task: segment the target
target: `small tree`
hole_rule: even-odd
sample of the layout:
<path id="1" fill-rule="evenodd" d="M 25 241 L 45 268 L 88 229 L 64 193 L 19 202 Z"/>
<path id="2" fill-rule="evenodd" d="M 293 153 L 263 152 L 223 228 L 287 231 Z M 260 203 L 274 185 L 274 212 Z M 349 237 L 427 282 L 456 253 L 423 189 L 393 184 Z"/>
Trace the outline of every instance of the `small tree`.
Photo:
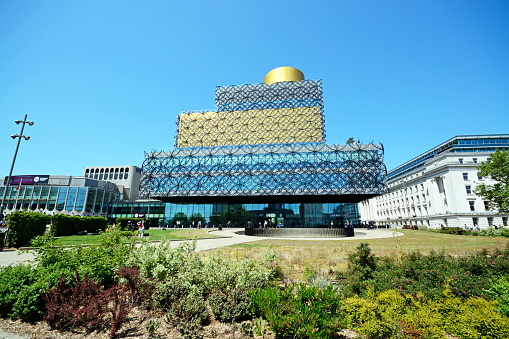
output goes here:
<path id="1" fill-rule="evenodd" d="M 491 156 L 491 161 L 483 162 L 478 168 L 478 174 L 480 176 L 494 180 L 495 184 L 489 184 L 479 183 L 474 190 L 475 193 L 488 201 L 490 209 L 496 209 L 501 213 L 509 213 L 509 150 L 502 151 L 496 150 Z"/>

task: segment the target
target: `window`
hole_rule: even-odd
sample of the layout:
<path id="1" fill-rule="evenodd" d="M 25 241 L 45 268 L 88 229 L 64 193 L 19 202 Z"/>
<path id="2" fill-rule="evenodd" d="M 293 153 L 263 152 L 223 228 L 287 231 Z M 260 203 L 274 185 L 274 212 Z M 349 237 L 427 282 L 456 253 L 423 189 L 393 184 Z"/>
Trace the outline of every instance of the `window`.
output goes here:
<path id="1" fill-rule="evenodd" d="M 475 211 L 475 201 L 468 201 L 470 209 L 470 211 Z"/>
<path id="2" fill-rule="evenodd" d="M 473 158 L 472 161 L 473 159 L 473 163 L 477 163 L 477 158 Z"/>
<path id="3" fill-rule="evenodd" d="M 460 164 L 463 164 L 463 158 L 459 158 L 458 160 Z"/>
<path id="4" fill-rule="evenodd" d="M 503 226 L 508 226 L 508 217 L 502 217 L 502 220 Z"/>
<path id="5" fill-rule="evenodd" d="M 463 173 L 463 179 L 466 181 L 468 181 L 468 173 Z"/>
<path id="6" fill-rule="evenodd" d="M 492 227 L 493 225 L 493 217 L 489 217 L 487 218 L 488 220 L 488 225 Z"/>
<path id="7" fill-rule="evenodd" d="M 484 201 L 484 207 L 486 211 L 489 211 L 489 202 L 488 201 Z"/>
<path id="8" fill-rule="evenodd" d="M 129 168 L 126 168 L 125 170 L 125 174 L 124 179 L 128 180 L 126 179 L 128 179 Z"/>
<path id="9" fill-rule="evenodd" d="M 471 187 L 472 186 L 468 185 L 464 187 L 466 187 L 466 193 L 468 194 L 472 194 Z"/>
<path id="10" fill-rule="evenodd" d="M 482 177 L 479 173 L 477 174 L 478 180 L 482 180 Z"/>

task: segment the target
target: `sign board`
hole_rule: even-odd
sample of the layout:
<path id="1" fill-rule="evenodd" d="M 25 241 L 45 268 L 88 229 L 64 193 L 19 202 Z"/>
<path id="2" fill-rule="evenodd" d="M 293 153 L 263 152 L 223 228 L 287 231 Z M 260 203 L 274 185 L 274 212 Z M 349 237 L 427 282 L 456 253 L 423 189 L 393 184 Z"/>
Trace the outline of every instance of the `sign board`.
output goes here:
<path id="1" fill-rule="evenodd" d="M 145 218 L 145 213 L 135 213 L 134 216 L 134 218 Z"/>
<path id="2" fill-rule="evenodd" d="M 20 175 L 16 176 L 11 176 L 11 179 L 9 185 L 43 185 L 48 184 L 49 180 L 49 175 Z M 8 184 L 7 183 L 7 178 L 9 177 L 5 177 L 4 180 L 4 185 Z"/>

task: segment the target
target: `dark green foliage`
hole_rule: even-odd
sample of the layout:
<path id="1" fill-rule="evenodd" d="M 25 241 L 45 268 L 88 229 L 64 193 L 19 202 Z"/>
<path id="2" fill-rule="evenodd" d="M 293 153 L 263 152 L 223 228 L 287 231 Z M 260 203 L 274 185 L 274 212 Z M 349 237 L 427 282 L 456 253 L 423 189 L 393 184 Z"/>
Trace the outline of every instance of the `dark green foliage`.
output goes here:
<path id="1" fill-rule="evenodd" d="M 84 276 L 85 274 L 91 279 L 95 281 L 101 281 L 103 285 L 107 288 L 111 287 L 114 283 L 117 276 L 115 272 L 118 267 L 125 266 L 125 261 L 129 253 L 134 247 L 134 243 L 132 239 L 128 240 L 122 232 L 113 229 L 101 234 L 101 238 L 98 244 L 87 247 L 78 247 L 66 248 L 53 246 L 53 239 L 50 237 L 37 237 L 33 242 L 37 249 L 37 258 L 39 265 L 52 271 L 67 272 L 71 272 L 78 271 L 80 275 Z"/>
<path id="2" fill-rule="evenodd" d="M 488 293 L 497 300 L 498 304 L 498 309 L 500 313 L 508 317 L 509 317 L 509 276 L 503 276 L 489 288 Z"/>
<path id="3" fill-rule="evenodd" d="M 43 235 L 46 229 L 46 225 L 49 224 L 49 216 L 41 213 L 22 211 L 17 211 L 7 215 L 7 222 L 9 230 L 6 236 L 6 246 L 11 247 L 19 247 L 28 245 L 35 236 Z"/>
<path id="4" fill-rule="evenodd" d="M 262 316 L 268 320 L 271 328 L 275 334 L 276 338 L 332 338 L 335 332 L 342 328 L 345 323 L 340 312 L 341 307 L 339 293 L 331 285 L 324 289 L 320 289 L 316 287 L 309 287 L 302 284 L 300 285 L 292 285 L 283 289 L 279 288 L 268 288 L 264 290 L 259 289 L 252 294 L 253 309 L 256 314 Z"/>
<path id="5" fill-rule="evenodd" d="M 219 292 L 211 294 L 208 299 L 209 304 L 215 317 L 222 322 L 229 322 L 247 319 L 252 315 L 251 310 L 251 299 L 248 293 L 248 291 L 240 289 L 235 289 L 226 293 Z"/>
<path id="6" fill-rule="evenodd" d="M 44 306 L 41 295 L 45 291 L 56 284 L 61 275 L 60 272 L 53 272 L 42 267 L 35 267 L 27 265 L 20 265 L 5 267 L 0 273 L 0 317 L 9 317 L 13 319 L 20 319 L 26 321 L 34 321 L 42 319 L 44 312 Z"/>
<path id="7" fill-rule="evenodd" d="M 489 202 L 489 208 L 492 209 L 497 210 L 501 213 L 509 213 L 509 150 L 496 150 L 490 157 L 492 161 L 484 162 L 478 167 L 479 171 L 478 174 L 483 177 L 492 179 L 494 182 L 493 184 L 483 183 L 478 183 L 474 190 L 476 194 Z"/>
<path id="8" fill-rule="evenodd" d="M 389 257 L 378 258 L 378 265 L 374 270 L 368 265 L 361 266 L 357 263 L 363 261 L 356 259 L 356 264 L 350 265 L 348 271 L 341 273 L 343 286 L 342 291 L 347 296 L 352 296 L 356 294 L 365 295 L 369 286 L 376 292 L 392 289 L 405 294 L 416 295 L 421 291 L 427 298 L 435 299 L 440 296 L 446 283 L 450 280 L 451 289 L 453 294 L 462 298 L 475 297 L 491 298 L 485 287 L 491 285 L 498 277 L 509 274 L 509 251 L 496 250 L 492 252 L 483 251 L 460 257 L 455 257 L 433 251 L 426 255 L 417 252 L 405 253 L 399 261 Z M 370 268 L 364 271 L 361 269 L 366 266 Z"/>
<path id="9" fill-rule="evenodd" d="M 75 235 L 79 232 L 87 231 L 89 233 L 98 233 L 105 230 L 107 225 L 107 219 L 102 217 L 89 217 L 71 216 L 60 214 L 56 214 L 51 217 L 51 223 L 50 232 L 52 236 L 64 236 Z"/>
<path id="10" fill-rule="evenodd" d="M 196 320 L 200 325 L 208 320 L 209 315 L 206 309 L 205 301 L 202 295 L 196 292 L 194 288 L 178 282 L 177 280 L 171 280 L 166 282 L 158 284 L 154 293 L 154 301 L 157 306 L 167 313 L 169 322 L 171 323 L 178 324 L 180 320 L 191 321 Z"/>
<path id="11" fill-rule="evenodd" d="M 138 226 L 137 225 L 138 221 L 142 221 L 145 219 L 141 218 L 133 218 L 121 217 L 116 219 L 115 223 L 118 228 L 119 226 L 121 230 L 126 231 L 130 231 L 132 230 L 128 227 L 128 223 L 129 219 L 131 221 L 132 229 L 137 230 L 138 230 Z M 149 227 L 148 222 L 145 222 L 145 230 L 149 229 Z"/>
<path id="12" fill-rule="evenodd" d="M 348 274 L 349 278 L 345 290 L 352 294 L 358 294 L 365 288 L 364 283 L 365 281 L 373 278 L 373 275 L 377 268 L 377 259 L 374 254 L 373 255 L 367 243 L 360 243 L 355 252 L 350 253 L 347 258 L 348 262 Z"/>

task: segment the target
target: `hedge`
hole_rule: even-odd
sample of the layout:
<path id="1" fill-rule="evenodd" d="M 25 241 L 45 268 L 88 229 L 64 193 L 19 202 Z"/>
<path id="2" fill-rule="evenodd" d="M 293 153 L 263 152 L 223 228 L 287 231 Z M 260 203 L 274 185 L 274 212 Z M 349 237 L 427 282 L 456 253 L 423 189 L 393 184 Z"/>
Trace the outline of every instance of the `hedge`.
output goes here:
<path id="1" fill-rule="evenodd" d="M 71 216 L 60 214 L 56 214 L 51 217 L 51 223 L 50 232 L 52 236 L 62 236 L 75 235 L 81 232 L 86 231 L 89 233 L 97 233 L 106 229 L 107 223 L 107 219 L 102 217 L 89 217 Z"/>
<path id="2" fill-rule="evenodd" d="M 50 220 L 49 216 L 41 213 L 22 211 L 17 211 L 7 215 L 7 224 L 9 229 L 6 235 L 6 246 L 11 247 L 20 247 L 26 245 L 28 245 L 32 238 L 36 236 L 43 235 Z"/>

